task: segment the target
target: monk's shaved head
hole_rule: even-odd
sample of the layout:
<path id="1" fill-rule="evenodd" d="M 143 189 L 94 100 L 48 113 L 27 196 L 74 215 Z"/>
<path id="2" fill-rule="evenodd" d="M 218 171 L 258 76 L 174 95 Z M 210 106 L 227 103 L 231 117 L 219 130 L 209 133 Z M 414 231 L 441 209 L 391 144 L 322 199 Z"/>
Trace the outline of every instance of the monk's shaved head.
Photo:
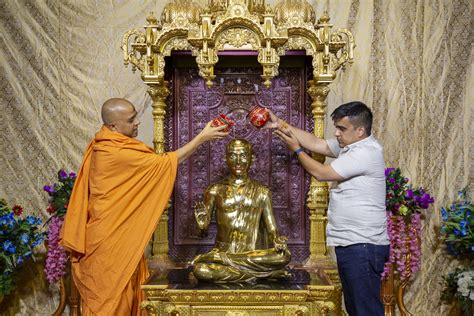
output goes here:
<path id="1" fill-rule="evenodd" d="M 113 98 L 108 100 L 104 103 L 102 107 L 101 114 L 104 125 L 108 127 L 112 131 L 120 133 L 129 137 L 136 137 L 138 133 L 138 126 L 140 123 L 137 116 L 137 113 L 133 104 L 129 101 L 125 99 L 119 98 Z"/>
<path id="2" fill-rule="evenodd" d="M 119 98 L 112 98 L 104 102 L 102 106 L 101 114 L 102 120 L 105 125 L 110 124 L 114 122 L 118 119 L 120 119 L 124 112 L 128 112 L 131 108 L 135 109 L 132 103 L 125 99 Z"/>

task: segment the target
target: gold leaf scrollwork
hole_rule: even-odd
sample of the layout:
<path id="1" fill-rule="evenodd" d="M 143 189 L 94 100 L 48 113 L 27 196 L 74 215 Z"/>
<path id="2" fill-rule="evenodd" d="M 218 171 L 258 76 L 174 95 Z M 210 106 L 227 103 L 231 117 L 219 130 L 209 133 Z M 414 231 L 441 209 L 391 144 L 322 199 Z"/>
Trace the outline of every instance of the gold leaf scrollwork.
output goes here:
<path id="1" fill-rule="evenodd" d="M 136 29 L 132 29 L 125 33 L 122 40 L 122 48 L 124 56 L 124 64 L 127 66 L 130 62 L 132 65 L 132 71 L 135 72 L 137 68 L 141 71 L 145 70 L 144 69 L 144 64 L 145 60 L 142 58 L 142 54 L 146 51 L 146 38 L 144 33 Z M 131 36 L 134 36 L 134 42 L 135 43 L 131 44 L 132 49 L 130 50 L 129 40 Z"/>
<path id="2" fill-rule="evenodd" d="M 221 33 L 219 37 L 216 42 L 216 50 L 222 50 L 225 46 L 227 44 L 235 48 L 240 48 L 245 45 L 249 45 L 253 50 L 257 50 L 259 46 L 259 42 L 258 38 L 256 34 L 248 29 L 242 28 L 234 28 L 232 29 L 228 29 Z"/>
<path id="3" fill-rule="evenodd" d="M 150 316 L 159 316 L 159 310 L 160 302 L 158 302 L 154 301 L 154 302 L 146 300 L 147 301 L 143 301 L 140 305 L 140 308 L 146 310 Z"/>

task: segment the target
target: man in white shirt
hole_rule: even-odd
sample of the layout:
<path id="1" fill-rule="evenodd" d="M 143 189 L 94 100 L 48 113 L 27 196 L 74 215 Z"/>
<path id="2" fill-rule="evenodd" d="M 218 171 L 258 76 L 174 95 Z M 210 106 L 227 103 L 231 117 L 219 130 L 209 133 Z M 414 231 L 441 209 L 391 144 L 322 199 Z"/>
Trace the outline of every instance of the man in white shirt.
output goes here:
<path id="1" fill-rule="evenodd" d="M 385 200 L 386 190 L 385 183 L 383 149 L 371 134 L 372 114 L 369 108 L 362 102 L 351 102 L 338 106 L 331 115 L 336 129 L 333 139 L 323 140 L 310 133 L 290 125 L 277 117 L 270 111 L 270 120 L 264 128 L 277 128 L 274 133 L 284 141 L 289 149 L 294 152 L 304 169 L 319 181 L 335 181 L 338 185 L 331 190 L 328 213 L 327 242 L 329 246 L 335 246 L 338 268 L 342 284 L 346 309 L 350 316 L 357 315 L 384 315 L 383 305 L 380 299 L 381 274 L 389 255 L 389 242 L 387 233 Z M 322 164 L 311 157 L 304 149 L 336 159 L 329 164 Z"/>

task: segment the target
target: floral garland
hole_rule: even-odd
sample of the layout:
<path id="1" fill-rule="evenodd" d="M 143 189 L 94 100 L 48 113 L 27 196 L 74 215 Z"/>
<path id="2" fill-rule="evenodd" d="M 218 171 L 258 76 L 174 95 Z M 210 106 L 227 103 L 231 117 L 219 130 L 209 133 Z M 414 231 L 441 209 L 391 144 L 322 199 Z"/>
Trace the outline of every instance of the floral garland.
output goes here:
<path id="1" fill-rule="evenodd" d="M 60 233 L 68 205 L 74 182 L 76 178 L 76 174 L 72 172 L 68 173 L 61 169 L 58 173 L 58 177 L 59 183 L 44 186 L 43 190 L 47 192 L 49 196 L 49 203 L 46 210 L 51 216 L 49 220 L 48 233 L 47 254 L 45 270 L 47 280 L 52 284 L 57 282 L 60 278 L 64 276 L 66 272 L 67 254 L 63 247 L 59 243 Z"/>
<path id="2" fill-rule="evenodd" d="M 386 279 L 395 266 L 401 281 L 406 281 L 419 270 L 421 262 L 421 218 L 420 209 L 426 209 L 435 201 L 422 187 L 418 188 L 414 188 L 408 183 L 409 179 L 403 176 L 399 168 L 388 168 L 385 170 L 386 182 L 386 198 L 387 220 L 388 234 L 390 242 L 390 254 L 388 262 L 385 265 L 382 275 L 382 279 Z"/>

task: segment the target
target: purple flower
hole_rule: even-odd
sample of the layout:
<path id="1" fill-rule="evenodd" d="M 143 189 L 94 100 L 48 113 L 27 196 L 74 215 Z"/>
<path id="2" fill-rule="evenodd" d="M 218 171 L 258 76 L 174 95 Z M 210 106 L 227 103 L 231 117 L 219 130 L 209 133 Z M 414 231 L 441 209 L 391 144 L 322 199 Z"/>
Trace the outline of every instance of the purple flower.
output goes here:
<path id="1" fill-rule="evenodd" d="M 395 183 L 395 179 L 393 178 L 389 178 L 389 182 L 391 183 Z"/>
<path id="2" fill-rule="evenodd" d="M 65 180 L 68 176 L 68 174 L 62 169 L 58 172 L 58 176 L 60 180 Z"/>
<path id="3" fill-rule="evenodd" d="M 386 168 L 385 171 L 385 177 L 387 177 L 391 172 L 392 171 L 396 169 L 394 168 Z"/>
<path id="4" fill-rule="evenodd" d="M 60 233 L 63 222 L 63 219 L 58 217 L 52 217 L 49 227 L 48 236 L 48 251 L 46 260 L 45 271 L 47 280 L 51 283 L 57 282 L 61 277 L 65 275 L 65 271 L 67 260 L 67 255 L 64 249 L 59 243 Z"/>
<path id="5" fill-rule="evenodd" d="M 406 192 L 405 197 L 412 199 L 414 196 L 414 194 L 412 190 L 410 189 L 409 188 Z"/>
<path id="6" fill-rule="evenodd" d="M 48 185 L 45 185 L 43 188 L 43 190 L 47 192 L 50 196 L 51 195 L 54 193 L 55 193 L 55 192 L 54 188 Z"/>
<path id="7" fill-rule="evenodd" d="M 76 178 L 76 174 L 74 172 L 70 172 L 69 175 L 70 178 L 75 179 Z"/>

